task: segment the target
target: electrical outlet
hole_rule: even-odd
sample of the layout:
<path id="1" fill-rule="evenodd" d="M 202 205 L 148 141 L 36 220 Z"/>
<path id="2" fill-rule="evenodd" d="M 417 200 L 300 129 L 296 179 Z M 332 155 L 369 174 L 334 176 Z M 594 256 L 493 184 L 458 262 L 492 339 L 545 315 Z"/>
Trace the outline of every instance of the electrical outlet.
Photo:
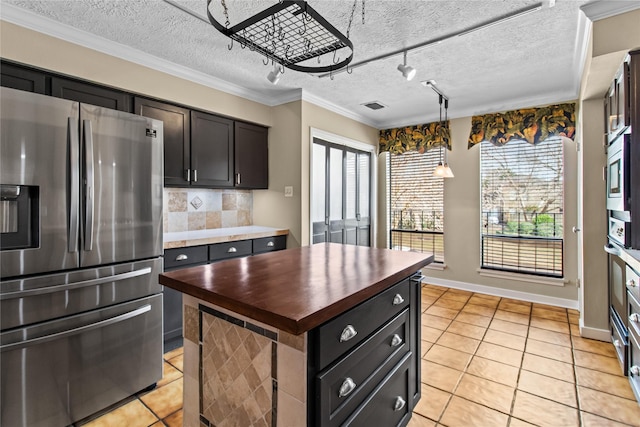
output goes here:
<path id="1" fill-rule="evenodd" d="M 284 189 L 284 197 L 293 197 L 293 186 L 285 186 Z"/>

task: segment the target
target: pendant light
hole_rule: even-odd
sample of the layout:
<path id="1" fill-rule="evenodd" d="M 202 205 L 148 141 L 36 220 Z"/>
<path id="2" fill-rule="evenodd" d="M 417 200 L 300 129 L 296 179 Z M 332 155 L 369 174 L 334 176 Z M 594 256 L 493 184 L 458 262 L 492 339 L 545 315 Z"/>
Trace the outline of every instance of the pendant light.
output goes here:
<path id="1" fill-rule="evenodd" d="M 440 154 L 440 160 L 438 164 L 433 173 L 433 176 L 436 176 L 444 178 L 453 178 L 454 175 L 451 169 L 448 165 L 447 160 L 447 149 L 446 144 L 442 147 Z M 447 119 L 448 99 L 443 96 L 440 92 L 434 89 L 438 93 L 439 99 L 440 114 L 439 118 L 440 126 L 443 129 Z M 445 104 L 445 121 L 443 124 L 442 117 L 442 109 L 443 99 Z M 443 161 L 443 150 L 444 152 L 444 164 Z"/>

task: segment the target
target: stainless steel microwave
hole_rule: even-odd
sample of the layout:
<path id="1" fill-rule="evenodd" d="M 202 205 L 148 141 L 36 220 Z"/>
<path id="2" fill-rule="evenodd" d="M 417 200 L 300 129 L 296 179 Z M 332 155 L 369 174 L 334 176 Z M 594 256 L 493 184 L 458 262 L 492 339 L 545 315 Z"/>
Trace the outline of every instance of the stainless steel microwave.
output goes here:
<path id="1" fill-rule="evenodd" d="M 630 221 L 630 198 L 631 194 L 630 183 L 630 155 L 629 151 L 631 134 L 627 132 L 620 135 L 612 141 L 607 150 L 607 163 L 606 176 L 607 198 L 607 210 L 615 212 L 613 215 L 623 220 Z"/>

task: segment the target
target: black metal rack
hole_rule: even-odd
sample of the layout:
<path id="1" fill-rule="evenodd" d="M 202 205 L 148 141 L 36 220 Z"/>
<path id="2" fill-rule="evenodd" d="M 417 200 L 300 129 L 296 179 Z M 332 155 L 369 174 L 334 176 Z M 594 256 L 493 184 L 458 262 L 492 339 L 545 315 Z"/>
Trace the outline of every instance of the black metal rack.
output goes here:
<path id="1" fill-rule="evenodd" d="M 311 73 L 336 71 L 348 65 L 353 58 L 353 46 L 350 40 L 329 23 L 305 1 L 282 1 L 229 28 L 221 24 L 211 15 L 209 7 L 212 0 L 207 0 L 207 15 L 212 25 L 223 34 L 237 42 L 244 48 L 257 51 L 283 66 L 296 71 Z M 330 54 L 329 65 L 320 63 L 320 55 Z M 318 65 L 303 65 L 299 64 L 314 58 L 318 58 Z"/>

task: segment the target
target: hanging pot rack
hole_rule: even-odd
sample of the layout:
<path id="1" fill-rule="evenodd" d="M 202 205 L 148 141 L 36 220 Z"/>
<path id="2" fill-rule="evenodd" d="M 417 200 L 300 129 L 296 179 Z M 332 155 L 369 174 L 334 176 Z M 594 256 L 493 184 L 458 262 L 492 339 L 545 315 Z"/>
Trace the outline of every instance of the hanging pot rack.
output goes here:
<path id="1" fill-rule="evenodd" d="M 207 15 L 210 22 L 219 32 L 232 39 L 231 49 L 235 40 L 240 46 L 260 53 L 270 60 L 295 71 L 310 73 L 332 73 L 345 67 L 353 60 L 353 45 L 350 40 L 333 26 L 305 1 L 284 0 L 230 27 L 224 2 L 226 23 L 222 24 L 212 16 L 209 6 L 213 0 L 207 0 Z M 331 54 L 330 64 L 320 64 L 320 56 Z M 308 60 L 318 58 L 318 65 Z"/>

